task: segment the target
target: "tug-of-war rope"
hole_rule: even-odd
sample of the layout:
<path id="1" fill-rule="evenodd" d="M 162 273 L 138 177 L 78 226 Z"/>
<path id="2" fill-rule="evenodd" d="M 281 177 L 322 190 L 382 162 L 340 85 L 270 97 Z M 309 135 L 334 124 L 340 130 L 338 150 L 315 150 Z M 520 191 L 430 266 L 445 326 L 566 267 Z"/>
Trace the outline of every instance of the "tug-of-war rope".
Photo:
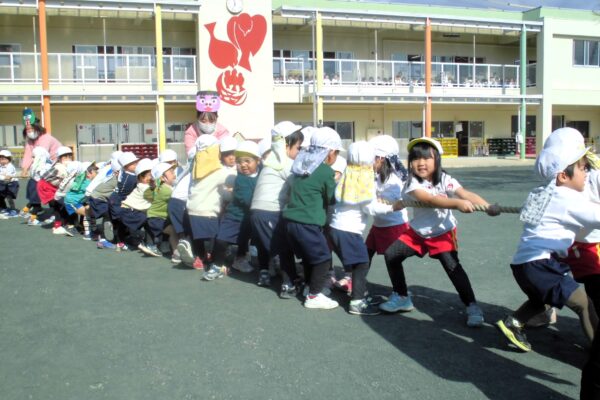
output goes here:
<path id="1" fill-rule="evenodd" d="M 482 212 L 486 212 L 486 213 L 492 209 L 501 213 L 516 214 L 521 214 L 521 207 L 507 206 L 503 206 L 495 204 L 493 205 L 479 205 L 473 204 L 474 211 Z M 397 202 L 405 207 L 422 208 L 446 208 L 432 205 L 417 201 L 401 200 Z M 386 201 L 381 201 L 387 204 L 394 204 Z"/>

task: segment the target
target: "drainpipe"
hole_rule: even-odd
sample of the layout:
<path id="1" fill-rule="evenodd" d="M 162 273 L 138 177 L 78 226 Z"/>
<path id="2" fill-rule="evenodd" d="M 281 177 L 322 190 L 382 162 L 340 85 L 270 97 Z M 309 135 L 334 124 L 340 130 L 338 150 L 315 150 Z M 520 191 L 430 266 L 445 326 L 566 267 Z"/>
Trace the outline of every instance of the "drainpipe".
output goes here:
<path id="1" fill-rule="evenodd" d="M 525 97 L 526 93 L 527 57 L 527 36 L 526 27 L 524 24 L 522 27 L 520 39 L 520 93 L 521 97 L 520 114 L 520 130 L 517 134 L 521 135 L 522 140 L 520 144 L 520 159 L 525 159 L 526 143 L 526 101 Z"/>
<path id="2" fill-rule="evenodd" d="M 316 55 L 316 82 L 317 92 L 316 96 L 317 104 L 317 126 L 322 126 L 323 122 L 323 100 L 321 96 L 323 85 L 324 66 L 323 63 L 323 38 L 322 19 L 321 14 L 317 11 L 315 14 Z"/>

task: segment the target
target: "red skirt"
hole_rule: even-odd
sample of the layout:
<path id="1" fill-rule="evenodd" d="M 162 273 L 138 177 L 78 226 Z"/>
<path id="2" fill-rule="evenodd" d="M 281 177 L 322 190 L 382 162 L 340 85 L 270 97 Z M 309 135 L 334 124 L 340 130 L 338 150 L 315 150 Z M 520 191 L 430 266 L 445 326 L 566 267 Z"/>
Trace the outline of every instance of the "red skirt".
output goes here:
<path id="1" fill-rule="evenodd" d="M 398 239 L 418 253 L 420 257 L 421 257 L 428 253 L 431 256 L 445 252 L 458 251 L 458 245 L 456 235 L 456 228 L 453 229 L 438 236 L 427 238 L 422 237 L 416 233 L 413 229 L 410 228 L 403 232 Z"/>
<path id="2" fill-rule="evenodd" d="M 591 275 L 596 275 L 600 274 L 600 243 L 591 243 L 575 242 L 569 249 L 567 258 L 559 260 L 569 265 L 575 279 L 582 278 Z"/>
<path id="3" fill-rule="evenodd" d="M 55 194 L 57 190 L 57 188 L 46 181 L 42 179 L 40 179 L 37 184 L 37 191 L 42 204 L 47 204 L 54 199 Z"/>
<path id="4" fill-rule="evenodd" d="M 407 223 L 400 225 L 395 225 L 387 227 L 380 227 L 372 226 L 366 240 L 366 245 L 369 250 L 374 250 L 378 254 L 384 254 L 388 247 L 400 237 L 402 233 L 409 229 L 409 224 Z"/>

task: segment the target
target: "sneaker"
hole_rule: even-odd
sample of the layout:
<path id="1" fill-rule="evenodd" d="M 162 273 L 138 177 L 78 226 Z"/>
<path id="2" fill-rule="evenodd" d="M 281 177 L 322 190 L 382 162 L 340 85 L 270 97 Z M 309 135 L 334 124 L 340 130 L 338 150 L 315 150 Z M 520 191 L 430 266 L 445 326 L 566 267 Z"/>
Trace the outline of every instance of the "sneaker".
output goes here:
<path id="1" fill-rule="evenodd" d="M 246 273 L 252 272 L 254 269 L 250 262 L 244 258 L 236 258 L 231 267 L 241 272 Z"/>
<path id="2" fill-rule="evenodd" d="M 181 261 L 185 264 L 192 267 L 195 261 L 191 246 L 191 244 L 186 240 L 179 240 L 176 250 L 180 256 Z"/>
<path id="3" fill-rule="evenodd" d="M 204 268 L 203 260 L 198 257 L 196 257 L 191 265 L 194 269 L 199 270 L 204 270 L 205 266 Z"/>
<path id="4" fill-rule="evenodd" d="M 302 293 L 303 297 L 307 297 L 310 293 L 310 286 L 309 284 L 305 284 Z M 331 289 L 327 287 L 324 287 L 321 292 L 322 294 L 326 296 L 330 296 L 331 294 Z"/>
<path id="5" fill-rule="evenodd" d="M 467 306 L 466 310 L 467 316 L 467 323 L 466 321 L 468 327 L 481 327 L 484 322 L 484 317 L 483 312 L 477 303 L 473 302 Z"/>
<path id="6" fill-rule="evenodd" d="M 315 295 L 308 295 L 304 303 L 304 308 L 315 309 L 333 309 L 339 306 L 337 301 L 333 300 L 326 296 L 322 293 Z"/>
<path id="7" fill-rule="evenodd" d="M 347 294 L 351 294 L 352 290 L 352 278 L 350 277 L 345 277 L 343 278 L 335 281 L 334 284 L 335 288 L 336 288 L 347 293 Z"/>
<path id="8" fill-rule="evenodd" d="M 91 241 L 95 238 L 94 237 L 91 233 L 87 232 L 89 233 L 84 233 L 82 236 L 83 240 L 90 241 Z"/>
<path id="9" fill-rule="evenodd" d="M 552 307 L 535 316 L 528 321 L 525 325 L 526 328 L 537 328 L 546 327 L 550 325 L 555 324 L 557 320 L 557 313 L 555 308 Z"/>
<path id="10" fill-rule="evenodd" d="M 526 337 L 525 333 L 522 328 L 520 323 L 512 317 L 510 316 L 504 320 L 500 320 L 495 323 L 497 327 L 511 343 L 518 347 L 521 351 L 528 352 L 532 350 L 531 346 Z"/>
<path id="11" fill-rule="evenodd" d="M 41 222 L 42 223 L 40 224 L 45 226 L 53 224 L 55 221 L 55 216 L 52 216 L 48 218 Z"/>
<path id="12" fill-rule="evenodd" d="M 177 249 L 175 249 L 172 254 L 171 261 L 174 264 L 180 264 L 182 261 L 179 253 Z"/>
<path id="13" fill-rule="evenodd" d="M 72 227 L 66 227 L 65 229 L 67 233 L 67 236 L 73 237 L 79 233 L 75 227 L 71 226 Z"/>
<path id="14" fill-rule="evenodd" d="M 115 238 L 113 225 L 111 221 L 107 220 L 103 222 L 103 232 L 104 236 L 108 241 L 112 241 Z"/>
<path id="15" fill-rule="evenodd" d="M 57 226 L 59 227 L 52 228 L 52 232 L 54 235 L 58 235 L 73 236 L 66 228 L 62 226 Z"/>
<path id="16" fill-rule="evenodd" d="M 380 315 L 381 311 L 378 306 L 373 304 L 369 303 L 367 299 L 362 299 L 360 300 L 352 300 L 349 305 L 349 313 L 356 315 Z"/>
<path id="17" fill-rule="evenodd" d="M 2 214 L 8 218 L 14 218 L 18 216 L 18 214 L 16 210 L 6 210 L 8 211 Z"/>
<path id="18" fill-rule="evenodd" d="M 281 287 L 281 292 L 280 290 L 279 297 L 282 299 L 288 299 L 296 297 L 297 293 L 297 290 L 295 286 L 287 284 L 283 284 Z"/>
<path id="19" fill-rule="evenodd" d="M 264 269 L 261 269 L 259 273 L 259 279 L 257 283 L 258 286 L 266 287 L 270 286 L 270 275 L 268 270 Z"/>
<path id="20" fill-rule="evenodd" d="M 40 226 L 42 225 L 41 221 L 40 221 L 36 218 L 30 218 L 28 222 L 27 223 L 28 226 Z"/>
<path id="21" fill-rule="evenodd" d="M 29 218 L 31 214 L 30 214 L 29 210 L 30 212 L 29 208 L 25 207 L 22 209 L 21 209 L 18 215 L 21 217 L 25 218 Z"/>
<path id="22" fill-rule="evenodd" d="M 138 249 L 143 252 L 143 253 L 151 256 L 158 257 L 162 255 L 156 246 L 152 244 L 147 245 L 143 243 L 138 244 Z"/>
<path id="23" fill-rule="evenodd" d="M 124 251 L 129 250 L 129 248 L 125 243 L 121 242 L 120 242 L 116 244 L 116 251 Z"/>
<path id="24" fill-rule="evenodd" d="M 113 250 L 116 249 L 116 245 L 110 242 L 105 239 L 100 239 L 97 243 L 97 248 L 100 249 L 109 249 Z"/>
<path id="25" fill-rule="evenodd" d="M 224 276 L 222 271 L 221 268 L 213 264 L 211 264 L 209 268 L 205 271 L 203 275 L 203 279 L 207 281 L 211 281 Z"/>
<path id="26" fill-rule="evenodd" d="M 0 213 L 0 220 L 5 220 L 9 219 L 8 215 L 5 213 Z"/>
<path id="27" fill-rule="evenodd" d="M 402 312 L 408 312 L 414 310 L 414 306 L 411 299 L 411 295 L 405 296 L 401 296 L 394 292 L 393 291 L 387 302 L 380 304 L 379 307 L 381 310 L 389 313 Z"/>

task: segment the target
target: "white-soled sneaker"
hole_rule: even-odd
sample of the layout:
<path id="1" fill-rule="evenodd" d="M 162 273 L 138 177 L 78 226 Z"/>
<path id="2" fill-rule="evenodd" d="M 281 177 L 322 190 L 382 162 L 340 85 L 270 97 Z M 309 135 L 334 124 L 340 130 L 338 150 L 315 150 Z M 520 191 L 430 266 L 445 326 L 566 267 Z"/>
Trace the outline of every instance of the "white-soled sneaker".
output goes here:
<path id="1" fill-rule="evenodd" d="M 186 240 L 183 239 L 178 242 L 177 248 L 180 258 L 181 262 L 191 267 L 194 263 L 195 258 L 193 254 L 191 244 Z"/>
<path id="2" fill-rule="evenodd" d="M 412 302 L 410 294 L 407 296 L 400 296 L 397 292 L 392 292 L 387 302 L 380 304 L 379 307 L 381 310 L 389 313 L 402 312 L 408 312 L 414 310 L 414 306 Z"/>
<path id="3" fill-rule="evenodd" d="M 337 301 L 333 300 L 321 293 L 315 295 L 308 295 L 304 303 L 304 308 L 315 309 L 333 309 L 339 306 Z"/>
<path id="4" fill-rule="evenodd" d="M 468 305 L 466 309 L 467 317 L 467 326 L 472 327 L 481 327 L 484 322 L 484 317 L 483 312 L 477 303 L 473 302 Z"/>
<path id="5" fill-rule="evenodd" d="M 236 258 L 232 265 L 232 268 L 244 273 L 248 273 L 253 271 L 254 269 L 250 262 L 244 258 Z"/>

